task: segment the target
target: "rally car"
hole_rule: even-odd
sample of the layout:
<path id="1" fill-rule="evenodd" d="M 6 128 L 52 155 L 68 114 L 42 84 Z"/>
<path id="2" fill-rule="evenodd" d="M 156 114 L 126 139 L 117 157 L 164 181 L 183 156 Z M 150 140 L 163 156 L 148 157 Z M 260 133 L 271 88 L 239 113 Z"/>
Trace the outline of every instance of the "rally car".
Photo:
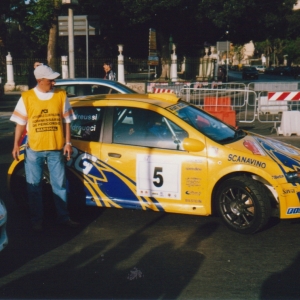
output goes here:
<path id="1" fill-rule="evenodd" d="M 7 211 L 4 203 L 2 199 L 0 199 L 0 251 L 1 251 L 6 247 L 8 243 L 8 239 L 6 230 L 7 216 Z"/>
<path id="2" fill-rule="evenodd" d="M 238 129 L 226 124 L 192 104 L 183 101 L 171 94 L 139 94 L 119 95 L 100 95 L 76 98 L 70 102 L 77 117 L 71 124 L 73 154 L 71 159 L 66 163 L 70 201 L 94 206 L 148 210 L 206 216 L 217 213 L 229 228 L 240 233 L 253 233 L 262 229 L 273 215 L 283 219 L 300 218 L 300 149 L 278 141 Z M 21 160 L 13 162 L 8 171 L 8 184 L 17 202 L 26 201 L 26 187 L 24 173 L 24 154 L 26 138 L 21 146 Z M 45 167 L 44 176 L 44 188 L 50 191 L 49 176 Z"/>

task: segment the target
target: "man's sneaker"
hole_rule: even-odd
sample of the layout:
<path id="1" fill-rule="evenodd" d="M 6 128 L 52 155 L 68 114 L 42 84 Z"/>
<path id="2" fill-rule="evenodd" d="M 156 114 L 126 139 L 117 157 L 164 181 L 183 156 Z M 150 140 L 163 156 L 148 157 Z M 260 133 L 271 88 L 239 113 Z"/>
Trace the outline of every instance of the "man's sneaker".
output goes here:
<path id="1" fill-rule="evenodd" d="M 81 225 L 77 222 L 73 221 L 70 219 L 60 224 L 62 225 L 73 228 L 77 228 Z"/>
<path id="2" fill-rule="evenodd" d="M 42 232 L 43 231 L 43 227 L 42 224 L 36 223 L 38 224 L 33 224 L 32 226 L 32 230 L 36 232 Z"/>

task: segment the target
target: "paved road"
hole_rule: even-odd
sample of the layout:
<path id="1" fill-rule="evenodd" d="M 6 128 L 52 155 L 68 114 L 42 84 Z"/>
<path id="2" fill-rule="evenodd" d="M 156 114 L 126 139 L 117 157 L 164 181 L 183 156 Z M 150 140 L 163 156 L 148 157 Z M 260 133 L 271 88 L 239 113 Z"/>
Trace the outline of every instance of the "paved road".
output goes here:
<path id="1" fill-rule="evenodd" d="M 246 236 L 237 234 L 224 227 L 218 218 L 126 210 L 87 208 L 79 212 L 74 210 L 71 215 L 83 225 L 78 229 L 61 228 L 53 223 L 54 215 L 51 211 L 46 214 L 46 230 L 41 234 L 31 232 L 28 220 L 27 212 L 16 206 L 6 188 L 6 173 L 11 160 L 12 134 L 13 126 L 7 120 L 11 112 L 0 112 L 0 196 L 6 201 L 9 215 L 8 225 L 9 245 L 0 255 L 0 298 L 5 299 L 27 298 L 74 299 L 300 299 L 300 241 L 299 237 L 300 221 L 271 221 L 267 229 L 254 235 Z M 274 138 L 283 139 L 300 146 L 299 137 L 278 137 L 273 134 Z M 270 135 L 268 128 L 253 128 L 259 132 Z"/>

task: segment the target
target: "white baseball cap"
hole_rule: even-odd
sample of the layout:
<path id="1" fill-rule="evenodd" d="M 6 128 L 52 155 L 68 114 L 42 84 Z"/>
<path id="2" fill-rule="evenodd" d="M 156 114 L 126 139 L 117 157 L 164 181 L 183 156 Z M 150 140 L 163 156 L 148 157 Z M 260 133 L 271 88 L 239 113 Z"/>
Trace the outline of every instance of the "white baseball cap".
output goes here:
<path id="1" fill-rule="evenodd" d="M 60 74 L 56 72 L 54 72 L 49 66 L 43 65 L 39 65 L 41 66 L 36 67 L 34 71 L 35 78 L 37 79 L 41 79 L 43 78 L 51 80 L 55 79 L 60 76 Z"/>

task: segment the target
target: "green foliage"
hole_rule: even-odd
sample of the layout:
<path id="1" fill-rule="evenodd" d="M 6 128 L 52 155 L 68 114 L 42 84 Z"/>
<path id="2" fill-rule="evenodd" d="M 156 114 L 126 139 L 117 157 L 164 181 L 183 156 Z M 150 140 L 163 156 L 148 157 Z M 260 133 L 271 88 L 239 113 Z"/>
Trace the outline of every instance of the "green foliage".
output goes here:
<path id="1" fill-rule="evenodd" d="M 285 40 L 284 43 L 285 43 L 284 50 L 284 55 L 288 55 L 288 57 L 287 57 L 289 62 L 293 62 L 293 64 L 300 65 L 300 38 L 295 39 L 297 40 Z"/>
<path id="2" fill-rule="evenodd" d="M 188 55 L 199 56 L 205 43 L 215 45 L 217 41 L 229 40 L 235 44 L 241 45 L 252 40 L 256 43 L 268 40 L 273 42 L 276 38 L 293 40 L 297 38 L 300 27 L 298 20 L 300 13 L 291 11 L 297 0 L 169 0 L 79 0 L 79 5 L 74 8 L 74 15 L 86 15 L 98 17 L 101 30 L 101 36 L 90 36 L 89 52 L 91 57 L 117 56 L 117 43 L 124 43 L 124 55 L 134 57 L 148 57 L 148 36 L 149 28 L 155 28 L 157 33 L 157 40 L 160 52 L 164 49 L 168 55 L 168 40 L 171 35 L 177 46 L 176 51 L 178 55 Z M 4 44 L 0 46 L 2 50 L 12 49 L 20 56 L 27 56 L 31 57 L 46 54 L 50 28 L 56 23 L 58 15 L 68 15 L 67 5 L 61 5 L 61 0 L 6 0 L 1 2 L 0 15 L 6 15 L 0 21 L 0 37 Z M 75 57 L 85 57 L 85 39 L 81 37 L 75 37 Z M 58 37 L 58 56 L 67 53 L 67 38 Z"/>
<path id="3" fill-rule="evenodd" d="M 293 4 L 297 1 L 293 0 L 284 1 L 280 0 L 250 0 L 202 0 L 199 4 L 200 11 L 199 18 L 204 17 L 214 25 L 218 29 L 223 31 L 222 37 L 227 39 L 233 42 L 242 44 L 250 41 L 251 40 L 261 41 L 270 38 L 279 38 L 285 36 L 286 32 L 287 24 L 286 16 L 292 13 Z"/>

